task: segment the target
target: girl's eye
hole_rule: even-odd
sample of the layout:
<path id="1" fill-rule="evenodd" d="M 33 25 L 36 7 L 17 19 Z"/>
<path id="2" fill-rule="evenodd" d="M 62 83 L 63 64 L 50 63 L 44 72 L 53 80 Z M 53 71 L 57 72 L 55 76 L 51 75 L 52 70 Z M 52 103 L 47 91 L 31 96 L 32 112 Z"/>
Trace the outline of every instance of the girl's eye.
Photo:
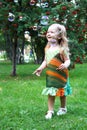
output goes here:
<path id="1" fill-rule="evenodd" d="M 51 31 L 51 33 L 54 33 L 54 31 Z"/>
<path id="2" fill-rule="evenodd" d="M 51 32 L 47 32 L 49 33 L 53 33 L 53 31 L 49 31 Z"/>

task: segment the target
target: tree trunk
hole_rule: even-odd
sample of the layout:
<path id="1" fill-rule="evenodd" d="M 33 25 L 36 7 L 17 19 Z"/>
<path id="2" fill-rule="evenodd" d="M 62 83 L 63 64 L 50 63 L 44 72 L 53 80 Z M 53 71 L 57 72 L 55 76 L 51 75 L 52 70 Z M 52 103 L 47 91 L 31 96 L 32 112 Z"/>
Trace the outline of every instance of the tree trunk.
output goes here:
<path id="1" fill-rule="evenodd" d="M 24 47 L 25 43 L 25 39 L 24 36 L 22 42 L 21 55 L 20 60 L 20 64 L 24 63 Z"/>
<path id="2" fill-rule="evenodd" d="M 6 32 L 4 33 L 5 43 L 5 47 L 7 55 L 7 59 L 8 57 L 12 62 L 12 39 L 10 35 Z"/>
<path id="3" fill-rule="evenodd" d="M 10 75 L 15 76 L 16 76 L 16 57 L 17 45 L 17 36 L 16 34 L 13 40 L 13 50 L 12 63 L 12 74 Z"/>

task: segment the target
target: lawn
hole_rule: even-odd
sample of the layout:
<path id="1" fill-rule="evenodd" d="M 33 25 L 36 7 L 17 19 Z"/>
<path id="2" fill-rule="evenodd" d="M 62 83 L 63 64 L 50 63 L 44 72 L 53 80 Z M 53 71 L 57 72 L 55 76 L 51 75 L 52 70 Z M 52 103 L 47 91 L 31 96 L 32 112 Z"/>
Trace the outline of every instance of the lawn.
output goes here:
<path id="1" fill-rule="evenodd" d="M 72 88 L 73 92 L 72 95 L 68 96 L 67 99 L 67 104 L 68 112 L 66 115 L 57 117 L 56 113 L 60 105 L 59 100 L 59 98 L 56 98 L 55 104 L 54 109 L 55 107 L 55 113 L 54 117 L 50 120 L 45 120 L 44 116 L 47 111 L 47 96 L 40 95 L 44 87 L 45 89 L 45 70 L 42 74 L 41 77 L 37 77 L 31 73 L 39 66 L 37 65 L 31 64 L 17 65 L 17 76 L 15 77 L 11 77 L 10 75 L 12 67 L 10 63 L 7 62 L 3 63 L 5 62 L 1 63 L 0 64 L 0 130 L 87 130 L 87 90 L 86 92 L 87 84 L 87 64 L 80 64 L 76 65 L 75 69 L 71 70 L 70 71 L 70 81 Z"/>

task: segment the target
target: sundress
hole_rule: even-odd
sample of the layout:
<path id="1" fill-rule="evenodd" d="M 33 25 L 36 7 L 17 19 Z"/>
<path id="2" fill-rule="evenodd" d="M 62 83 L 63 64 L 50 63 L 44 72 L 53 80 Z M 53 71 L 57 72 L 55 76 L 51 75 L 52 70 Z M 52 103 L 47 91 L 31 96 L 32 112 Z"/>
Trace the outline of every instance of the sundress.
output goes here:
<path id="1" fill-rule="evenodd" d="M 58 50 L 56 50 L 52 52 L 48 49 L 46 53 L 47 66 L 46 75 L 46 87 L 42 92 L 43 95 L 59 96 L 64 96 L 64 95 L 66 96 L 72 93 L 72 91 L 69 80 L 69 72 L 67 68 L 62 70 L 55 69 L 58 68 L 59 65 L 63 63 L 63 59 L 61 59 L 61 55 Z M 67 55 L 66 51 L 65 54 Z"/>

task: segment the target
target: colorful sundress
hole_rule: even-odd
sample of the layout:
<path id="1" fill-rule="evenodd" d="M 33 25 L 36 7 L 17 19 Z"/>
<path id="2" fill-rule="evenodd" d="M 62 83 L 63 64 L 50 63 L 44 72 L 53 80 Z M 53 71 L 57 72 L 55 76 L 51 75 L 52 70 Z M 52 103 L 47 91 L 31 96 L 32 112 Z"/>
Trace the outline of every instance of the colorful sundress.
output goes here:
<path id="1" fill-rule="evenodd" d="M 46 72 L 46 87 L 43 91 L 42 94 L 44 95 L 59 96 L 64 96 L 64 95 L 66 96 L 72 93 L 72 91 L 69 81 L 69 73 L 68 69 L 60 70 L 55 69 L 62 63 L 63 63 L 63 60 L 61 59 L 61 55 L 58 50 L 53 51 L 52 53 L 49 48 L 46 52 L 47 69 Z M 66 51 L 65 54 L 67 54 Z"/>

